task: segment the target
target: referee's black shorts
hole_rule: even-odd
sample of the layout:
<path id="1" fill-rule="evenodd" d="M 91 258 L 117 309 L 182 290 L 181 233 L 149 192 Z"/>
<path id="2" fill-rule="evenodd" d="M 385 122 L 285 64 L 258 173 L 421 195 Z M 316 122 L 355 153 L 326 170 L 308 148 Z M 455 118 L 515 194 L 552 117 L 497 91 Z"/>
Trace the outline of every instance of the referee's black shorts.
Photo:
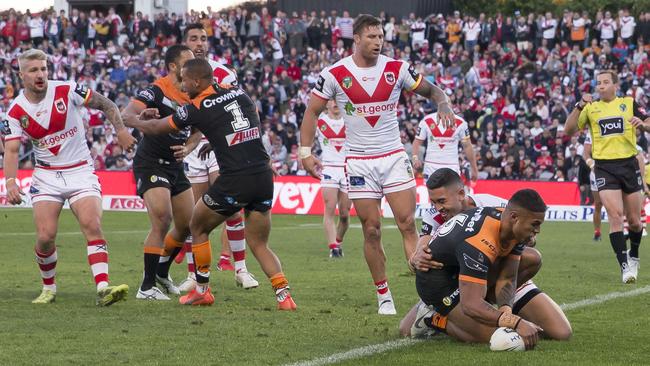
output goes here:
<path id="1" fill-rule="evenodd" d="M 458 272 L 444 269 L 436 270 L 431 268 L 428 272 L 417 271 L 416 276 L 416 289 L 421 300 L 427 305 L 432 305 L 439 314 L 443 316 L 448 315 L 459 302 L 460 298 Z"/>
<path id="2" fill-rule="evenodd" d="M 265 212 L 271 210 L 274 190 L 273 177 L 272 171 L 270 168 L 261 172 L 237 175 L 220 175 L 215 182 L 210 187 L 207 192 L 202 198 L 203 202 L 210 208 L 216 212 L 227 217 L 239 212 L 242 208 L 248 211 L 254 211 Z"/>
<path id="3" fill-rule="evenodd" d="M 609 190 L 621 190 L 627 194 L 633 193 L 642 190 L 642 179 L 637 159 L 635 156 L 629 158 L 606 160 L 595 160 L 594 172 L 596 180 L 596 184 L 598 191 Z"/>

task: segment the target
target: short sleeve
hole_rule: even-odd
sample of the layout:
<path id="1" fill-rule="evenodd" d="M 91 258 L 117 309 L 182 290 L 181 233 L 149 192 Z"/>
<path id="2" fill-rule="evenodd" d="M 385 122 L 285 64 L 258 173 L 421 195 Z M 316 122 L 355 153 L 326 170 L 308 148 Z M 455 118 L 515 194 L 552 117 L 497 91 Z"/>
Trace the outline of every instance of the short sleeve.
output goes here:
<path id="1" fill-rule="evenodd" d="M 419 140 L 426 140 L 427 138 L 427 133 L 428 127 L 424 119 L 419 122 L 417 132 L 415 138 Z"/>
<path id="2" fill-rule="evenodd" d="M 588 124 L 588 107 L 590 106 L 586 105 L 580 113 L 579 117 L 578 118 L 578 129 L 581 130 Z"/>
<path id="3" fill-rule="evenodd" d="M 417 72 L 413 66 L 406 62 L 402 61 L 402 64 L 400 68 L 400 76 L 401 84 L 402 88 L 411 91 L 415 90 L 419 86 L 422 81 L 423 76 Z"/>
<path id="4" fill-rule="evenodd" d="M 456 246 L 456 255 L 459 266 L 459 280 L 483 285 L 487 285 L 488 274 L 488 270 L 491 266 L 491 262 L 487 255 L 485 255 L 478 249 L 472 245 L 464 241 L 463 243 Z"/>
<path id="5" fill-rule="evenodd" d="M 71 100 L 73 104 L 79 106 L 87 104 L 90 97 L 93 91 L 87 87 L 87 86 L 73 82 L 70 82 L 71 89 L 70 96 Z"/>
<path id="6" fill-rule="evenodd" d="M 134 99 L 135 100 L 143 104 L 148 108 L 153 108 L 157 107 L 156 101 L 161 100 L 162 93 L 158 87 L 154 86 L 150 86 L 142 90 L 137 93 Z"/>
<path id="7" fill-rule="evenodd" d="M 431 235 L 436 232 L 436 231 L 443 221 L 438 211 L 435 208 L 431 207 L 426 209 L 422 213 L 422 224 L 420 234 L 420 236 Z"/>
<path id="8" fill-rule="evenodd" d="M 187 104 L 178 108 L 174 114 L 169 117 L 169 122 L 171 126 L 178 130 L 182 130 L 187 127 L 192 125 L 198 120 L 197 115 L 200 111 L 192 104 Z"/>
<path id="9" fill-rule="evenodd" d="M 644 120 L 648 118 L 648 115 L 645 109 L 646 108 L 641 107 L 636 101 L 633 101 L 633 114 L 634 116 L 639 118 L 642 120 Z"/>
<path id="10" fill-rule="evenodd" d="M 336 95 L 338 85 L 335 80 L 329 71 L 328 67 L 321 72 L 317 81 L 313 89 L 312 90 L 312 94 L 322 99 L 327 100 L 334 99 Z"/>
<path id="11" fill-rule="evenodd" d="M 0 123 L 0 127 L 3 137 L 4 135 L 5 142 L 7 141 L 19 139 L 23 136 L 23 129 L 19 121 L 12 117 L 7 115 L 5 120 Z"/>

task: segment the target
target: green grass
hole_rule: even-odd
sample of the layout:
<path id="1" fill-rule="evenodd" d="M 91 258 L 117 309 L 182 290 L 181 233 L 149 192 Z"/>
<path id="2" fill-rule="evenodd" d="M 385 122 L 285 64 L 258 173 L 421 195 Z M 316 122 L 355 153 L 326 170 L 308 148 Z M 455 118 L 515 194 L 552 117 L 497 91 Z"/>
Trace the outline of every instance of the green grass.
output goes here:
<path id="1" fill-rule="evenodd" d="M 132 288 L 128 300 L 105 309 L 94 306 L 94 286 L 86 259 L 85 242 L 71 213 L 66 210 L 61 217 L 57 274 L 58 293 L 56 303 L 49 306 L 35 306 L 29 303 L 40 292 L 40 277 L 32 256 L 34 238 L 31 211 L 19 209 L 0 209 L 0 247 L 3 251 L 0 273 L 0 325 L 0 365 L 42 364 L 63 365 L 127 364 L 160 365 L 198 364 L 274 365 L 313 359 L 367 345 L 398 339 L 397 323 L 416 300 L 414 280 L 404 265 L 400 235 L 395 228 L 384 229 L 384 241 L 388 259 L 389 282 L 400 314 L 396 317 L 376 316 L 376 296 L 362 253 L 360 228 L 352 228 L 345 240 L 345 259 L 338 261 L 329 260 L 319 217 L 291 216 L 274 216 L 271 245 L 281 259 L 299 309 L 294 313 L 276 312 L 273 292 L 253 257 L 249 254 L 248 267 L 260 279 L 261 287 L 246 292 L 235 286 L 232 273 L 213 272 L 214 306 L 202 308 L 181 307 L 176 301 L 161 303 L 138 302 L 133 297 L 142 276 L 142 243 L 148 224 L 145 214 L 106 212 L 103 225 L 110 247 L 110 275 L 112 283 L 126 283 Z M 650 318 L 646 314 L 650 306 L 650 295 L 646 294 L 573 310 L 567 313 L 574 330 L 574 338 L 569 342 L 542 341 L 535 351 L 522 354 L 494 354 L 484 345 L 463 345 L 443 337 L 379 355 L 343 362 L 356 365 L 433 364 L 516 364 L 524 359 L 527 364 L 646 364 L 650 348 Z M 623 286 L 608 241 L 592 243 L 590 224 L 548 222 L 543 226 L 538 245 L 544 256 L 544 267 L 535 282 L 559 303 L 568 303 L 615 291 L 623 291 L 648 285 L 650 278 L 643 265 L 639 284 Z M 172 276 L 179 281 L 186 275 L 185 265 L 173 265 Z M 650 251 L 642 246 L 642 257 L 648 258 Z"/>

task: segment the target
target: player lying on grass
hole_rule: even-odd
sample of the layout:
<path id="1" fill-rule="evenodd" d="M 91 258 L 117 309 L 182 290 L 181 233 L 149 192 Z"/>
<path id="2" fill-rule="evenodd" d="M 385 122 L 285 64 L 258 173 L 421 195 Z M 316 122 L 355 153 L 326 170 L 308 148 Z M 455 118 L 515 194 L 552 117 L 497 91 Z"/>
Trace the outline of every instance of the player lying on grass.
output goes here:
<path id="1" fill-rule="evenodd" d="M 462 187 L 462 183 L 459 176 L 449 168 L 434 173 L 427 183 L 429 190 L 430 199 L 439 212 L 433 208 L 423 219 L 423 234 L 418 246 L 419 249 L 412 259 L 413 265 L 420 270 L 425 271 L 438 267 L 439 263 L 432 261 L 430 252 L 427 245 L 431 238 L 431 233 L 436 231 L 439 226 L 455 214 L 465 210 L 479 206 L 504 206 L 508 202 L 500 198 L 489 195 L 466 195 Z M 537 273 L 541 266 L 541 256 L 538 251 L 526 246 L 523 250 L 517 276 L 517 289 L 513 305 L 514 313 L 534 322 L 544 328 L 544 335 L 554 339 L 568 339 L 571 334 L 571 327 L 563 312 L 551 298 L 540 291 L 530 279 Z M 400 331 L 403 335 L 420 336 L 430 333 L 431 329 L 425 325 L 423 319 L 431 316 L 433 311 L 419 301 L 400 323 Z M 494 281 L 490 281 L 489 300 L 494 302 Z M 534 245 L 534 239 L 527 244 Z"/>

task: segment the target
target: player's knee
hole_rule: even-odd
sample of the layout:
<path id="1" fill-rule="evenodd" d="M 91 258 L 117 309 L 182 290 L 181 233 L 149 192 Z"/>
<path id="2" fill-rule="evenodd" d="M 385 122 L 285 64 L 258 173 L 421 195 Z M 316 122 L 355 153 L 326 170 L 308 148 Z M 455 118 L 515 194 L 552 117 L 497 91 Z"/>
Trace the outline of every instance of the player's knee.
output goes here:
<path id="1" fill-rule="evenodd" d="M 572 329 L 570 325 L 571 324 L 563 324 L 562 326 L 558 327 L 556 328 L 558 329 L 553 328 L 549 330 L 545 330 L 547 336 L 554 340 L 565 341 L 569 340 L 572 336 Z"/>
<path id="2" fill-rule="evenodd" d="M 402 233 L 407 232 L 414 232 L 416 231 L 415 224 L 415 220 L 414 215 L 409 215 L 403 217 L 397 218 L 396 222 L 399 229 Z"/>
<path id="3" fill-rule="evenodd" d="M 399 324 L 399 332 L 401 336 L 406 337 L 410 337 L 411 334 L 410 333 L 412 324 L 407 324 L 409 323 L 405 318 L 401 320 Z"/>
<path id="4" fill-rule="evenodd" d="M 102 233 L 101 224 L 101 218 L 98 216 L 90 216 L 80 219 L 80 225 L 82 230 L 86 236 L 95 237 L 101 237 Z"/>
<path id="5" fill-rule="evenodd" d="M 637 232 L 642 231 L 643 227 L 640 220 L 638 219 L 634 219 L 632 220 L 628 220 L 629 227 L 631 231 Z"/>
<path id="6" fill-rule="evenodd" d="M 381 227 L 379 221 L 375 222 L 366 222 L 364 226 L 364 237 L 367 242 L 374 243 L 380 243 L 381 239 Z"/>
<path id="7" fill-rule="evenodd" d="M 169 212 L 157 212 L 152 215 L 152 229 L 157 230 L 163 231 L 166 233 L 171 225 L 173 218 L 172 214 Z"/>
<path id="8" fill-rule="evenodd" d="M 526 262 L 527 262 L 530 269 L 535 271 L 535 273 L 541 269 L 542 263 L 542 258 L 541 254 L 537 249 L 528 247 L 525 254 L 526 256 Z"/>
<path id="9" fill-rule="evenodd" d="M 341 223 L 341 224 L 345 225 L 349 224 L 349 212 L 340 212 L 339 215 L 339 220 Z"/>
<path id="10" fill-rule="evenodd" d="M 54 247 L 55 243 L 55 233 L 45 232 L 39 232 L 37 235 L 37 247 L 42 251 L 47 251 Z"/>

